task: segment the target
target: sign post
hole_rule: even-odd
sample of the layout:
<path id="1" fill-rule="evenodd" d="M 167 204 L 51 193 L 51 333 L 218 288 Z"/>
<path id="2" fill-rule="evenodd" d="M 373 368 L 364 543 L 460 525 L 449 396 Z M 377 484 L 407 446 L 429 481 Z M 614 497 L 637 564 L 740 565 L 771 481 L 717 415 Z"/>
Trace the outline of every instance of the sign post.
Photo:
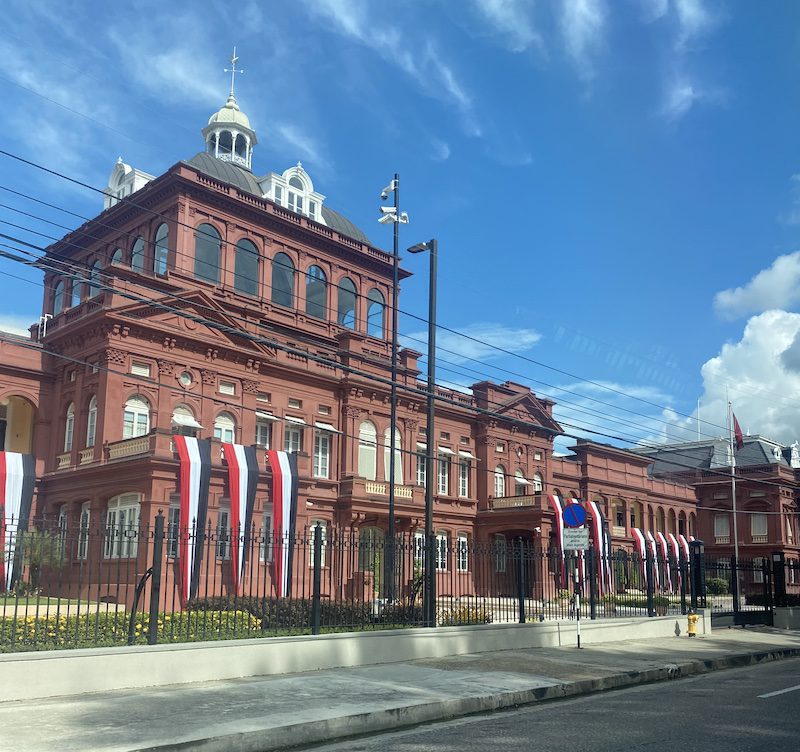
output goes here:
<path id="1" fill-rule="evenodd" d="M 563 509 L 562 516 L 565 527 L 563 534 L 563 552 L 570 551 L 583 552 L 589 548 L 589 530 L 583 526 L 586 521 L 586 511 L 581 504 L 570 504 Z M 583 553 L 578 553 L 575 560 L 574 577 L 574 595 L 576 614 L 577 648 L 581 650 L 580 614 L 581 584 L 579 566 L 580 557 Z"/>

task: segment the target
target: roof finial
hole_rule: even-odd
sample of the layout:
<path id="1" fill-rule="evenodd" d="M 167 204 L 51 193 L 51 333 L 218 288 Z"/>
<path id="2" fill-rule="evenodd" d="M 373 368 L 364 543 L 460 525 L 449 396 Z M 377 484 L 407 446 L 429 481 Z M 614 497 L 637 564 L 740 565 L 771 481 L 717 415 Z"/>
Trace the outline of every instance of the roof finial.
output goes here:
<path id="1" fill-rule="evenodd" d="M 229 99 L 234 99 L 235 77 L 235 73 L 244 73 L 243 69 L 237 69 L 236 64 L 239 58 L 236 54 L 236 47 L 234 46 L 232 55 L 230 61 L 232 67 L 229 69 L 224 69 L 224 72 L 231 72 L 231 85 Z"/>

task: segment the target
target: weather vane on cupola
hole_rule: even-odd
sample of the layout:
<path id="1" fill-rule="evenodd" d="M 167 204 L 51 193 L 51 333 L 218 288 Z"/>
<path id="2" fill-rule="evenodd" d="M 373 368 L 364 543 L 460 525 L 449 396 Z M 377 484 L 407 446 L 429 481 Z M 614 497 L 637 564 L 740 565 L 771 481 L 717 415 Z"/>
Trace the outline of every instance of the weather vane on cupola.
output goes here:
<path id="1" fill-rule="evenodd" d="M 224 69 L 225 73 L 231 72 L 231 85 L 229 97 L 234 99 L 235 79 L 236 73 L 244 73 L 244 69 L 237 69 L 236 64 L 240 58 L 236 54 L 236 47 L 234 46 L 232 55 L 230 61 L 231 65 L 231 69 Z"/>

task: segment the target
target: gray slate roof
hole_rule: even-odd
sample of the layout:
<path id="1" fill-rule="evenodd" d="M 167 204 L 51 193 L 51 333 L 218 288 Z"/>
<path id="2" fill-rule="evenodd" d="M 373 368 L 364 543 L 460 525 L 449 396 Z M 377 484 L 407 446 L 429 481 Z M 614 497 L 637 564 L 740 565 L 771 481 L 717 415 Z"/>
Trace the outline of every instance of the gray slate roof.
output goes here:
<path id="1" fill-rule="evenodd" d="M 262 198 L 262 192 L 257 179 L 249 169 L 233 163 L 222 161 L 205 152 L 200 152 L 184 163 L 219 181 L 232 185 L 241 190 Z M 321 210 L 323 218 L 327 226 L 341 234 L 367 244 L 372 245 L 371 241 L 362 230 L 341 214 L 323 205 Z"/>

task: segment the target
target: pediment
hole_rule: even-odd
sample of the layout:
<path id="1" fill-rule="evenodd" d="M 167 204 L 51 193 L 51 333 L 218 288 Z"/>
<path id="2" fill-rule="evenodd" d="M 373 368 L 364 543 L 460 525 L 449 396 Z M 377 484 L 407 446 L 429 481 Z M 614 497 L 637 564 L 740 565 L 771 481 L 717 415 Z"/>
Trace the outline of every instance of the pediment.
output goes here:
<path id="1" fill-rule="evenodd" d="M 495 411 L 498 416 L 506 417 L 511 420 L 517 420 L 542 426 L 546 430 L 559 434 L 563 433 L 563 429 L 552 417 L 543 403 L 533 393 L 516 395 L 498 406 Z"/>
<path id="2" fill-rule="evenodd" d="M 211 346 L 232 346 L 270 355 L 274 355 L 274 349 L 265 344 L 253 340 L 246 336 L 237 335 L 236 330 L 242 329 L 242 323 L 225 312 L 213 298 L 200 291 L 181 295 L 179 301 L 170 296 L 164 296 L 146 304 L 139 303 L 115 309 L 114 313 L 120 315 L 126 319 L 138 321 L 142 325 L 195 340 L 199 340 Z"/>

